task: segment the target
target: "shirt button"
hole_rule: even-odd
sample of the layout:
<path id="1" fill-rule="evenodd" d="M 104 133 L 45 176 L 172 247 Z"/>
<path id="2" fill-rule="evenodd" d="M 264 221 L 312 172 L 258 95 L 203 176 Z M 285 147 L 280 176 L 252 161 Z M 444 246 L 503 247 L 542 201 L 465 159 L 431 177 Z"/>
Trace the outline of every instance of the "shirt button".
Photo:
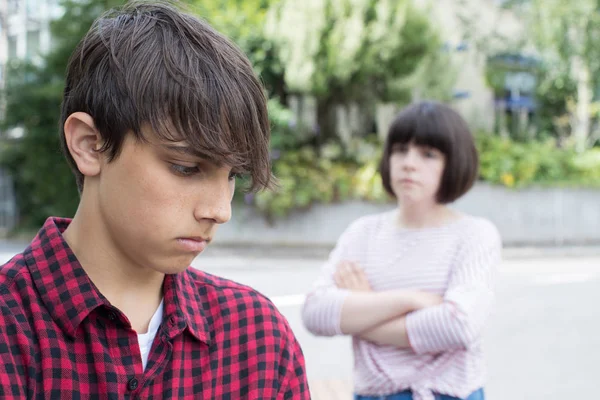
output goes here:
<path id="1" fill-rule="evenodd" d="M 132 391 L 136 389 L 137 389 L 138 385 L 138 380 L 135 378 L 133 378 L 128 381 L 128 388 L 131 392 Z"/>
<path id="2" fill-rule="evenodd" d="M 176 324 L 176 322 L 175 317 L 172 316 L 171 318 L 170 316 L 169 323 L 171 326 L 175 326 Z"/>
<path id="3" fill-rule="evenodd" d="M 108 313 L 108 319 L 112 321 L 116 320 L 117 318 L 116 314 L 112 311 Z"/>

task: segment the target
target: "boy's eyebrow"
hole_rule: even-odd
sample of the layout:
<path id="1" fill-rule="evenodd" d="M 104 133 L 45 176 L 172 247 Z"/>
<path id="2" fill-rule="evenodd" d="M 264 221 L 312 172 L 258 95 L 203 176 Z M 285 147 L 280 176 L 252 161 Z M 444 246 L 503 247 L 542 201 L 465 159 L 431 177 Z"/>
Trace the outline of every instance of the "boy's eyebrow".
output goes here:
<path id="1" fill-rule="evenodd" d="M 163 145 L 163 148 L 167 150 L 172 151 L 179 153 L 183 155 L 187 155 L 197 157 L 205 157 L 205 155 L 199 152 L 191 147 L 187 145 Z"/>
<path id="2" fill-rule="evenodd" d="M 211 154 L 207 152 L 200 151 L 188 145 L 162 145 L 163 148 L 169 151 L 173 151 L 182 155 L 190 156 L 196 158 L 209 162 L 217 166 L 221 166 L 223 164 L 209 155 Z"/>

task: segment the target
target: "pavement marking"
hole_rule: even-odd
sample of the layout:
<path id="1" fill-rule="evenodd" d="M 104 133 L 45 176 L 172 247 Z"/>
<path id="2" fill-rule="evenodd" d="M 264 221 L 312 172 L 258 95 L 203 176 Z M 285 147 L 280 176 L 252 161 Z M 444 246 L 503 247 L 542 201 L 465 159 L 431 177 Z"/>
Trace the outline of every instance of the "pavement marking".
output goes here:
<path id="1" fill-rule="evenodd" d="M 270 298 L 277 307 L 288 307 L 299 306 L 303 304 L 306 296 L 305 294 L 298 294 L 296 295 L 272 296 Z"/>
<path id="2" fill-rule="evenodd" d="M 574 273 L 552 274 L 534 277 L 530 282 L 537 286 L 547 286 L 564 284 L 581 283 L 600 279 L 600 273 L 593 273 Z M 270 298 L 277 307 L 295 307 L 303 304 L 306 296 L 305 294 L 297 294 L 293 295 L 273 296 Z"/>
<path id="3" fill-rule="evenodd" d="M 598 279 L 600 278 L 600 274 L 588 272 L 589 273 L 575 273 L 555 274 L 538 276 L 533 279 L 533 284 L 543 286 L 575 283 L 580 283 Z"/>

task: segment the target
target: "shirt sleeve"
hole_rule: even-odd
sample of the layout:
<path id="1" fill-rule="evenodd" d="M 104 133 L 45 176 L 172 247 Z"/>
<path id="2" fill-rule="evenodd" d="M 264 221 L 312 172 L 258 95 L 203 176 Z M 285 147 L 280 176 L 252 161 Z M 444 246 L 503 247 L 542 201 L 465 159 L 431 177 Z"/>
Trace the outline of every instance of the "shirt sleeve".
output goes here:
<path id="1" fill-rule="evenodd" d="M 20 351 L 29 347 L 20 344 L 18 338 L 23 338 L 23 333 L 19 331 L 18 325 L 12 317 L 12 312 L 4 303 L 4 299 L 0 298 L 0 398 L 23 399 L 27 397 L 27 388 L 23 377 L 25 372 Z M 0 287 L 0 297 L 2 294 L 2 287 Z"/>
<path id="2" fill-rule="evenodd" d="M 460 349 L 467 349 L 479 340 L 494 301 L 494 281 L 495 271 L 501 259 L 501 239 L 496 227 L 488 221 L 483 221 L 481 225 L 465 236 L 456 258 L 454 269 L 451 273 L 443 303 L 439 306 L 431 307 L 410 313 L 406 316 L 406 329 L 412 349 L 418 354 L 434 353 Z"/>
<path id="3" fill-rule="evenodd" d="M 310 400 L 310 393 L 307 379 L 304 356 L 300 346 L 288 325 L 288 335 L 287 342 L 282 352 L 280 364 L 280 370 L 286 372 L 281 379 L 281 384 L 279 392 L 277 396 L 277 400 Z"/>
<path id="4" fill-rule="evenodd" d="M 364 220 L 357 220 L 343 232 L 322 268 L 319 277 L 306 297 L 302 310 L 302 319 L 307 330 L 318 336 L 328 336 L 341 335 L 340 323 L 342 306 L 349 292 L 345 289 L 339 289 L 335 284 L 333 277 L 338 263 L 345 260 L 358 262 L 356 249 L 360 247 L 359 237 L 364 237 L 365 227 Z"/>

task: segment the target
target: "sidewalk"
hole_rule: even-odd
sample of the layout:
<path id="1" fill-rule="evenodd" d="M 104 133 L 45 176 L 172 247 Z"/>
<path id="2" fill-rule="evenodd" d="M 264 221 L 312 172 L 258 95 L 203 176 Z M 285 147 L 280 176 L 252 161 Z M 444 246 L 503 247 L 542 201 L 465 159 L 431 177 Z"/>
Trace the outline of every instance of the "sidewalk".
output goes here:
<path id="1" fill-rule="evenodd" d="M 286 259 L 326 259 L 333 247 L 329 246 L 288 246 L 254 245 L 245 244 L 239 245 L 221 245 L 217 242 L 209 245 L 201 257 L 205 259 L 250 259 L 254 260 L 265 259 L 281 260 Z M 574 246 L 522 247 L 511 246 L 503 248 L 503 259 L 519 259 L 557 257 L 587 257 L 600 256 L 600 245 L 592 245 L 588 246 Z M 22 251 L 28 244 L 27 242 L 6 240 L 0 239 L 0 252 L 7 253 L 11 252 L 16 253 Z"/>
<path id="2" fill-rule="evenodd" d="M 353 398 L 352 383 L 349 381 L 338 379 L 333 379 L 331 380 L 317 380 L 309 382 L 310 391 L 312 400 L 349 400 Z"/>
<path id="3" fill-rule="evenodd" d="M 333 247 L 329 246 L 273 246 L 259 245 L 255 246 L 247 245 L 236 246 L 220 245 L 215 243 L 210 245 L 202 256 L 205 258 L 213 258 L 241 257 L 255 259 L 260 259 L 264 258 L 273 259 L 326 259 Z M 502 256 L 506 259 L 519 259 L 553 257 L 581 257 L 600 256 L 600 245 L 592 245 L 588 246 L 517 247 L 504 247 Z"/>

